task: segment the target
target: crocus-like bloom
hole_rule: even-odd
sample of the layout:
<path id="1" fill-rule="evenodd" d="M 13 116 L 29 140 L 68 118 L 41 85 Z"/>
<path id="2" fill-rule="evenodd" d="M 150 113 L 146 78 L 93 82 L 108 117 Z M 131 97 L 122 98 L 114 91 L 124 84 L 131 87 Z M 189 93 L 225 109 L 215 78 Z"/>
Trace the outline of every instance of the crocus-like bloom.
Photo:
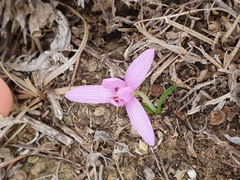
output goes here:
<path id="1" fill-rule="evenodd" d="M 116 78 L 112 78 L 104 79 L 101 85 L 93 85 L 81 86 L 71 90 L 66 93 L 65 97 L 70 100 L 82 103 L 89 103 L 93 104 L 104 103 L 110 103 L 116 106 L 121 106 L 125 105 L 128 115 L 133 126 L 142 137 L 149 145 L 154 146 L 155 142 L 155 138 L 152 126 L 148 116 L 140 103 L 134 96 L 134 92 L 144 80 L 146 75 L 151 67 L 152 62 L 154 58 L 154 49 L 148 49 L 133 61 L 127 70 L 125 76 L 124 81 L 120 79 Z"/>

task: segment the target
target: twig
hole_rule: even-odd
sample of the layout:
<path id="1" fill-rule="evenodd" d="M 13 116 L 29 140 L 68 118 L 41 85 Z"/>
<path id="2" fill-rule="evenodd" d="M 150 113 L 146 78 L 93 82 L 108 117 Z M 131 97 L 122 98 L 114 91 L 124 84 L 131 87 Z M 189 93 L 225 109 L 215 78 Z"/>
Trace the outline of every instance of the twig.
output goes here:
<path id="1" fill-rule="evenodd" d="M 213 40 L 193 30 L 187 27 L 182 25 L 167 18 L 165 19 L 166 23 L 167 23 L 179 29 L 181 29 L 181 30 L 186 32 L 199 39 L 200 39 L 213 46 L 214 42 Z"/>
<path id="2" fill-rule="evenodd" d="M 56 176 L 56 180 L 59 180 L 58 177 L 60 167 L 62 162 L 60 161 L 57 167 L 55 174 Z"/>
<path id="3" fill-rule="evenodd" d="M 72 87 L 73 83 L 73 82 L 75 78 L 78 67 L 79 66 L 80 58 L 78 58 L 75 63 L 74 71 L 73 72 L 70 84 Z"/>
<path id="4" fill-rule="evenodd" d="M 63 130 L 65 134 L 67 134 L 73 138 L 73 139 L 79 143 L 81 147 L 82 147 L 88 152 L 90 152 L 90 148 L 91 149 L 88 143 L 82 138 L 74 131 L 68 127 L 64 125 L 60 124 L 59 125 L 56 121 L 56 124 L 59 128 Z"/>
<path id="5" fill-rule="evenodd" d="M 208 81 L 201 84 L 196 85 L 196 86 L 189 91 L 180 101 L 181 102 L 188 97 L 194 92 L 206 86 L 210 85 L 214 83 L 213 79 L 212 81 Z"/>
<path id="6" fill-rule="evenodd" d="M 150 148 L 152 153 L 153 153 L 155 160 L 156 160 L 159 171 L 161 171 L 161 168 L 163 172 L 166 179 L 167 180 L 169 180 L 168 176 L 165 169 L 161 156 L 159 154 L 160 164 L 161 162 L 161 167 L 159 166 L 159 162 L 153 150 L 153 148 Z"/>
<path id="7" fill-rule="evenodd" d="M 231 93 L 230 92 L 224 95 L 214 99 L 206 102 L 204 106 L 204 107 L 201 106 L 203 105 L 200 105 L 196 107 L 193 108 L 186 113 L 189 115 L 193 114 L 197 112 L 202 108 L 206 107 L 205 106 L 209 105 L 213 105 L 218 103 L 226 99 L 231 97 Z"/>
<path id="8" fill-rule="evenodd" d="M 26 156 L 32 155 L 38 152 L 40 150 L 38 148 L 34 150 L 27 153 L 23 155 L 21 155 L 15 158 L 8 161 L 6 161 L 0 164 L 0 168 L 2 168 L 8 165 L 16 162 L 23 158 L 28 157 Z"/>
<path id="9" fill-rule="evenodd" d="M 107 55 L 103 55 L 99 53 L 95 50 L 89 46 L 87 44 L 84 49 L 84 51 L 90 54 L 104 65 L 106 66 L 114 72 L 118 76 L 122 78 L 124 78 L 125 74 L 124 76 L 125 73 L 120 67 L 115 64 L 117 63 L 112 62 L 112 61 Z"/>
<path id="10" fill-rule="evenodd" d="M 69 147 L 73 142 L 73 139 L 60 132 L 45 124 L 30 117 L 25 115 L 23 118 L 23 119 L 25 122 L 26 123 L 36 130 L 53 138 L 54 138 L 64 144 Z"/>
<path id="11" fill-rule="evenodd" d="M 55 117 L 56 117 L 61 120 L 62 120 L 63 116 L 63 111 L 59 102 L 57 99 L 55 94 L 52 89 L 48 89 L 46 90 L 47 94 L 47 95 L 51 104 L 51 107 L 54 113 Z"/>
<path id="12" fill-rule="evenodd" d="M 194 130 L 191 125 L 188 119 L 187 121 L 188 125 L 191 131 L 193 131 L 195 133 L 200 133 L 204 131 L 206 129 L 208 120 L 206 117 L 205 123 L 203 128 L 199 130 Z"/>

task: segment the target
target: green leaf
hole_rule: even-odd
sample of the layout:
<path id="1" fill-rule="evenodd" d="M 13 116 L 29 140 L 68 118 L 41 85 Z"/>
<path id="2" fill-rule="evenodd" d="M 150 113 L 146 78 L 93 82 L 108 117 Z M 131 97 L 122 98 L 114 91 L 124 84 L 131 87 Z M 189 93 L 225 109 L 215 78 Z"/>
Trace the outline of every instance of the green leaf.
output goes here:
<path id="1" fill-rule="evenodd" d="M 162 105 L 167 96 L 173 92 L 177 87 L 177 85 L 174 85 L 170 87 L 160 96 L 159 102 L 158 100 L 157 110 L 157 114 L 161 114 L 162 110 Z"/>
<path id="2" fill-rule="evenodd" d="M 149 113 L 152 115 L 155 115 L 157 113 L 155 112 L 147 105 L 142 103 L 143 108 Z"/>

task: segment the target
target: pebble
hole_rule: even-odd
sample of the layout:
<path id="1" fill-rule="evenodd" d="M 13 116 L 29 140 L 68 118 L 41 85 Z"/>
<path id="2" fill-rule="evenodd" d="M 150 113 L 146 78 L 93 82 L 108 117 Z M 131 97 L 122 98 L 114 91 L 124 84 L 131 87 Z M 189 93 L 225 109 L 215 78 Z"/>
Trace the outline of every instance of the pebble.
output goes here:
<path id="1" fill-rule="evenodd" d="M 187 171 L 188 176 L 192 179 L 195 179 L 197 175 L 195 170 L 193 169 L 191 169 Z"/>
<path id="2" fill-rule="evenodd" d="M 132 125 L 130 129 L 130 134 L 131 136 L 136 138 L 141 137 L 137 131 Z"/>
<path id="3" fill-rule="evenodd" d="M 88 61 L 88 71 L 91 72 L 95 72 L 97 68 L 98 64 L 96 61 L 91 59 L 91 60 Z"/>
<path id="4" fill-rule="evenodd" d="M 123 127 L 124 126 L 128 125 L 130 122 L 128 118 L 118 118 L 115 120 L 118 125 Z"/>
<path id="5" fill-rule="evenodd" d="M 103 116 L 105 112 L 105 107 L 103 106 L 98 106 L 100 107 L 96 107 L 94 112 L 94 116 Z"/>

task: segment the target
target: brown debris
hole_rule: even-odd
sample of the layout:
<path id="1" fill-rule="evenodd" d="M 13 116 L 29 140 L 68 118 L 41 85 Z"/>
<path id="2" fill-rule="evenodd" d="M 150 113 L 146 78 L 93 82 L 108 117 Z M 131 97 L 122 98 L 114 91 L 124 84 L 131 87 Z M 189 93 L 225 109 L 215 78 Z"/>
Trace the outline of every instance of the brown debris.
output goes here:
<path id="1" fill-rule="evenodd" d="M 216 126 L 221 124 L 225 122 L 226 118 L 226 114 L 222 111 L 215 111 L 211 113 L 210 124 Z"/>
<path id="2" fill-rule="evenodd" d="M 164 88 L 160 85 L 153 84 L 152 86 L 151 84 L 150 90 L 150 94 L 153 96 L 158 97 L 164 92 Z"/>

